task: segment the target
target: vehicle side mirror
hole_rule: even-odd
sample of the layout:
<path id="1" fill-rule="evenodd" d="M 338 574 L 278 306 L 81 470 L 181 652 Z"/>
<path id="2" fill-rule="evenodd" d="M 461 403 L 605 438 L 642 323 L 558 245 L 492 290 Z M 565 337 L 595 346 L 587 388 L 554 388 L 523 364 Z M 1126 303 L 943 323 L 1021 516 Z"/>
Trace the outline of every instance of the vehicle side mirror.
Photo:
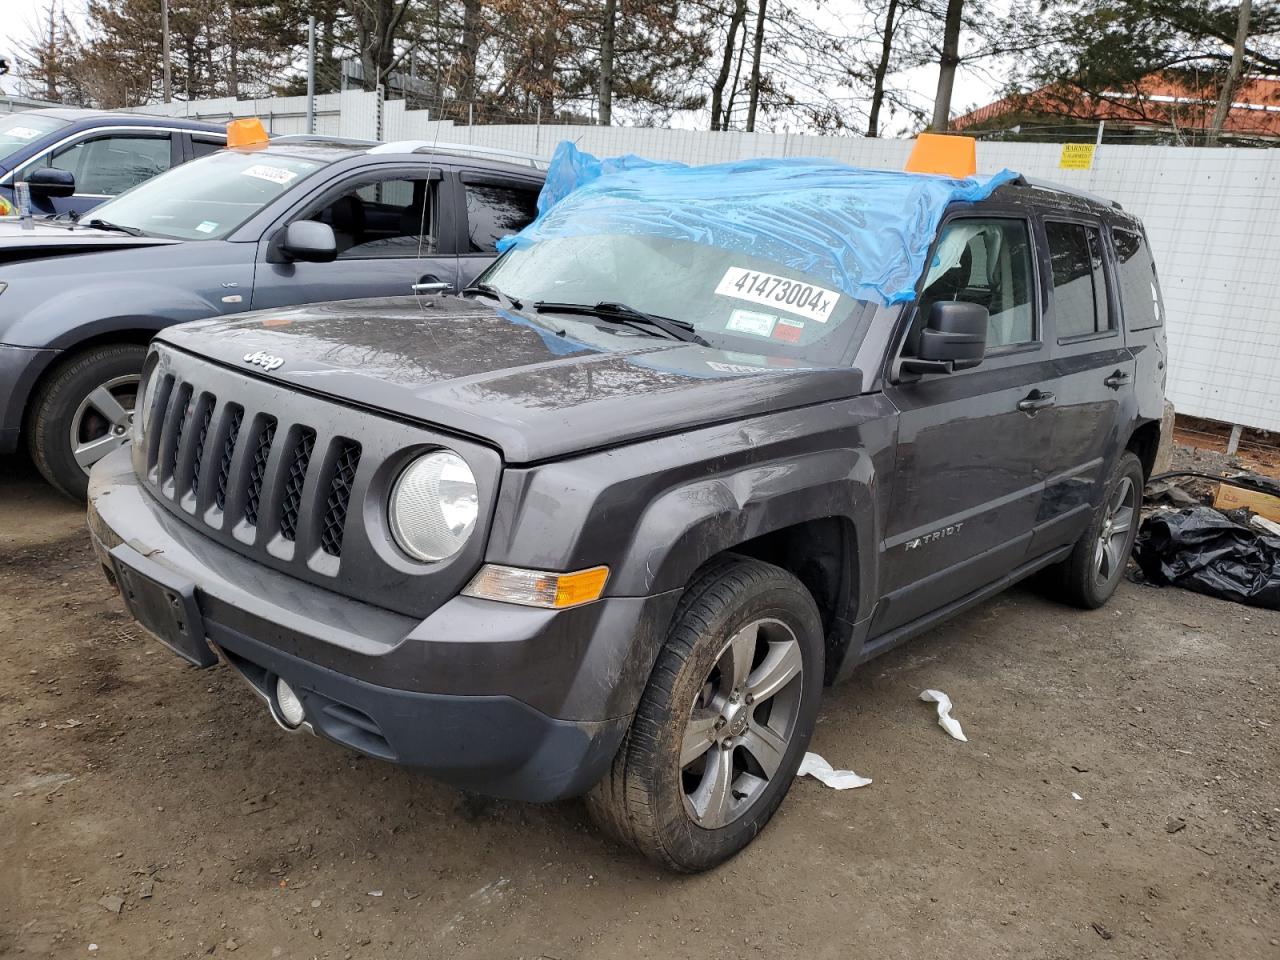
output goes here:
<path id="1" fill-rule="evenodd" d="M 300 220 L 290 223 L 285 229 L 279 248 L 290 261 L 314 262 L 331 262 L 337 258 L 337 247 L 335 235 L 330 225 L 310 220 Z"/>
<path id="2" fill-rule="evenodd" d="M 921 373 L 949 373 L 978 366 L 984 359 L 990 313 L 987 308 L 978 304 L 954 301 L 940 301 L 932 305 L 927 324 L 921 332 L 916 357 L 902 358 L 899 368 L 902 372 Z"/>
<path id="3" fill-rule="evenodd" d="M 51 167 L 34 170 L 25 178 L 33 195 L 49 198 L 58 198 L 74 196 L 76 187 L 74 175 L 69 171 Z"/>

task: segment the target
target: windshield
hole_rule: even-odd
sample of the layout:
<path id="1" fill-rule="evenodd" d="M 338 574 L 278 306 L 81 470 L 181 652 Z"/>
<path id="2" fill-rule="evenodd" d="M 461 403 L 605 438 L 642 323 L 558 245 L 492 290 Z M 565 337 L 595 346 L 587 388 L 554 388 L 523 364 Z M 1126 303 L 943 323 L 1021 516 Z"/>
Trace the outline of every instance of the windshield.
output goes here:
<path id="1" fill-rule="evenodd" d="M 863 334 L 875 307 L 819 284 L 803 271 L 740 252 L 679 239 L 634 234 L 608 234 L 577 237 L 554 237 L 509 250 L 480 280 L 521 303 L 527 313 L 539 302 L 583 304 L 614 303 L 687 323 L 713 347 L 832 365 L 844 364 Z"/>
<path id="2" fill-rule="evenodd" d="M 262 152 L 223 151 L 186 163 L 147 181 L 92 210 L 92 218 L 140 230 L 152 235 L 191 240 L 221 239 L 284 192 L 321 167 L 322 163 Z"/>
<path id="3" fill-rule="evenodd" d="M 35 140 L 60 128 L 68 125 L 69 121 L 28 113 L 15 113 L 0 119 L 0 160 L 5 160 Z"/>

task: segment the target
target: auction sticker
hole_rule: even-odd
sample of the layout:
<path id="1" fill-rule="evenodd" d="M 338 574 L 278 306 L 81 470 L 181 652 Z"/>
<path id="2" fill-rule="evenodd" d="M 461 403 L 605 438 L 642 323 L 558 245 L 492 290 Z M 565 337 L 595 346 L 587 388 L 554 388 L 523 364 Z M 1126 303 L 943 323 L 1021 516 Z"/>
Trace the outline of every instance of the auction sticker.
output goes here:
<path id="1" fill-rule="evenodd" d="M 781 317 L 773 332 L 773 338 L 782 342 L 795 343 L 801 339 L 804 327 L 803 321 L 796 321 Z"/>
<path id="2" fill-rule="evenodd" d="M 195 228 L 198 232 L 207 233 L 213 233 L 218 227 L 218 223 L 213 221 L 206 220 L 197 225 Z"/>
<path id="3" fill-rule="evenodd" d="M 837 292 L 812 284 L 740 267 L 729 267 L 714 292 L 718 295 L 732 297 L 787 311 L 823 323 L 828 321 L 839 299 Z"/>
<path id="4" fill-rule="evenodd" d="M 36 129 L 23 126 L 13 127 L 6 131 L 7 135 L 23 140 L 29 140 L 38 136 L 40 132 Z"/>
<path id="5" fill-rule="evenodd" d="M 287 184 L 297 177 L 297 173 L 289 169 L 263 164 L 256 164 L 242 171 L 242 175 L 265 180 L 281 185 Z"/>

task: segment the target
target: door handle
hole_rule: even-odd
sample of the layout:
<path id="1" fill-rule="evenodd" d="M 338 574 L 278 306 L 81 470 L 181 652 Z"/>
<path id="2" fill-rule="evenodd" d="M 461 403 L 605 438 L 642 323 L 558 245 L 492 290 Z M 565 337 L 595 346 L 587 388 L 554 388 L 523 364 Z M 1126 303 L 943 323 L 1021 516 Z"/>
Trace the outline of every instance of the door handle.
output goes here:
<path id="1" fill-rule="evenodd" d="M 411 286 L 413 292 L 419 294 L 426 294 L 441 293 L 450 289 L 450 284 L 442 281 L 434 274 L 428 274 L 422 276 L 419 281 Z"/>
<path id="2" fill-rule="evenodd" d="M 1056 401 L 1055 395 L 1051 392 L 1045 392 L 1034 389 L 1027 397 L 1017 403 L 1017 410 L 1033 416 L 1040 410 L 1052 406 Z"/>
<path id="3" fill-rule="evenodd" d="M 1103 381 L 1105 385 L 1112 389 L 1118 389 L 1128 383 L 1131 380 L 1129 374 L 1121 370 L 1117 370 Z"/>

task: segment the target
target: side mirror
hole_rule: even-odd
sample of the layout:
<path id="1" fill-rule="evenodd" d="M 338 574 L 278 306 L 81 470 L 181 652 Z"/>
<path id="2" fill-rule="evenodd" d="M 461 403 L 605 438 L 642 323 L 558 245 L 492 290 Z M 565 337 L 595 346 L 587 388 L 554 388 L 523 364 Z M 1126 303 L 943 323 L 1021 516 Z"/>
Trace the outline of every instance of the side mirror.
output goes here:
<path id="1" fill-rule="evenodd" d="M 309 220 L 297 220 L 285 228 L 279 248 L 290 261 L 314 262 L 331 262 L 337 258 L 337 247 L 335 235 L 332 228 L 327 224 Z"/>
<path id="2" fill-rule="evenodd" d="M 25 178 L 28 184 L 32 194 L 48 198 L 58 198 L 74 196 L 76 187 L 74 175 L 69 171 L 51 167 L 45 167 L 33 171 Z"/>
<path id="3" fill-rule="evenodd" d="M 978 366 L 984 358 L 989 319 L 989 309 L 978 304 L 954 301 L 940 301 L 932 305 L 927 325 L 921 332 L 916 356 L 901 359 L 899 366 L 900 371 L 914 373 L 949 373 Z"/>

